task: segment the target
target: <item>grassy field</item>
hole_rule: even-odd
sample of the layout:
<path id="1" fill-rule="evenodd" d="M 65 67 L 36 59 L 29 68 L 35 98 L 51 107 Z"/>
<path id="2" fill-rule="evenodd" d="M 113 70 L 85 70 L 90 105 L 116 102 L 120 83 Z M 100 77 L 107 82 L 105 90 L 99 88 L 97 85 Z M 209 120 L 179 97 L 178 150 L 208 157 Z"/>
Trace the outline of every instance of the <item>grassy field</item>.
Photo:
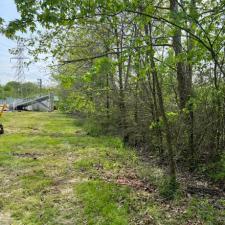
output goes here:
<path id="1" fill-rule="evenodd" d="M 48 113 L 14 112 L 16 113 L 5 113 L 2 120 L 5 128 L 5 134 L 0 137 L 0 225 L 7 225 L 62 225 L 66 224 L 77 225 L 81 224 L 96 225 L 160 224 L 181 224 L 185 225 L 192 224 L 223 224 L 224 211 L 216 209 L 207 198 L 187 197 L 181 190 L 173 202 L 167 201 L 160 196 L 160 191 L 163 187 L 164 172 L 148 163 L 141 162 L 134 150 L 124 148 L 119 138 L 102 136 L 94 137 L 87 135 L 79 120 L 56 112 Z"/>

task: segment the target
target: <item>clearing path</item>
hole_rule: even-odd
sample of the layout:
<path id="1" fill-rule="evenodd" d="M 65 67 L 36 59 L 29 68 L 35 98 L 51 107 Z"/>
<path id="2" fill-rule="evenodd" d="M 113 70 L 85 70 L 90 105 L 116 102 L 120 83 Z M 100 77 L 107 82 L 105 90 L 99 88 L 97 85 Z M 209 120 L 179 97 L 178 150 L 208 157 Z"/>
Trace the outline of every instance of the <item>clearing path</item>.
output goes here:
<path id="1" fill-rule="evenodd" d="M 220 224 L 215 219 L 219 218 L 217 212 L 204 203 L 203 210 L 210 210 L 210 218 L 201 217 L 204 211 L 197 214 L 198 202 L 197 201 L 187 203 L 187 199 L 170 205 L 158 197 L 157 186 L 163 174 L 158 168 L 152 168 L 148 165 L 143 165 L 138 159 L 135 152 L 124 148 L 119 138 L 110 137 L 92 137 L 86 134 L 78 120 L 56 112 L 52 113 L 14 112 L 16 113 L 6 113 L 4 117 L 5 135 L 0 137 L 0 225 L 11 225 L 68 225 L 90 224 L 107 225 L 146 224 L 208 224 L 207 220 L 212 224 Z"/>

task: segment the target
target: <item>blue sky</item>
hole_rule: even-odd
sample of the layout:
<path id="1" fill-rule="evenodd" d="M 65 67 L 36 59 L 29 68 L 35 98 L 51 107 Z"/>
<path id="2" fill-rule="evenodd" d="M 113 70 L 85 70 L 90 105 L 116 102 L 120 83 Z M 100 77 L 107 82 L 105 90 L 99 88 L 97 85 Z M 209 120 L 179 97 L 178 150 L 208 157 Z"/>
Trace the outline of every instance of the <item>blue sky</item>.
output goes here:
<path id="1" fill-rule="evenodd" d="M 11 60 L 11 63 L 9 58 L 14 57 L 9 53 L 9 49 L 12 48 L 16 47 L 16 41 L 13 41 L 6 38 L 2 35 L 0 33 L 0 84 L 4 84 L 8 82 L 9 81 L 15 80 L 15 70 L 13 67 L 15 64 L 15 60 Z M 25 70 L 25 73 L 26 81 L 30 81 L 37 82 L 38 77 L 39 78 L 43 79 L 43 83 L 47 85 L 50 83 L 49 77 L 49 73 L 48 69 L 46 72 L 46 65 L 44 62 L 40 62 L 31 65 L 28 70 Z M 9 21 L 19 17 L 14 1 L 15 0 L 0 0 L 0 17 L 4 18 L 7 21 Z M 28 37 L 31 34 L 27 34 Z"/>

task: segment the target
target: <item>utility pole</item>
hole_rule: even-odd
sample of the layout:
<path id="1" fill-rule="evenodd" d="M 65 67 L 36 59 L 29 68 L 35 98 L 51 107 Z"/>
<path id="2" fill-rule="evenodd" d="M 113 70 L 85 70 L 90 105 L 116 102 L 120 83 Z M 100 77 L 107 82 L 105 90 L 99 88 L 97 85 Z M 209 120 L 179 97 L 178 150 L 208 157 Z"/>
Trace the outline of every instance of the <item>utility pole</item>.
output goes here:
<path id="1" fill-rule="evenodd" d="M 15 56 L 10 59 L 12 60 L 16 60 L 16 65 L 13 67 L 16 69 L 15 76 L 15 80 L 19 83 L 18 94 L 19 96 L 24 97 L 24 91 L 22 87 L 23 82 L 24 84 L 25 78 L 25 71 L 24 73 L 25 65 L 25 60 L 28 59 L 24 54 L 25 48 L 23 41 L 20 39 L 18 39 L 17 42 L 17 46 L 15 50 Z"/>
<path id="2" fill-rule="evenodd" d="M 37 79 L 40 92 L 40 96 L 41 96 L 42 90 L 42 79 Z"/>

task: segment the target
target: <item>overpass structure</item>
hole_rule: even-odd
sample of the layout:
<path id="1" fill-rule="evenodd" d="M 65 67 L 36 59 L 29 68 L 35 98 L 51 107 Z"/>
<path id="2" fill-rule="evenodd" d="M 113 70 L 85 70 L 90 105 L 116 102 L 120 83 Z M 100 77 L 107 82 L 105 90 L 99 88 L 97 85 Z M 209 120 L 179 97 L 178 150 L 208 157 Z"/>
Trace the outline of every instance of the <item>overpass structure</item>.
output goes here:
<path id="1" fill-rule="evenodd" d="M 50 95 L 37 96 L 33 98 L 27 98 L 14 101 L 10 107 L 13 110 L 20 110 L 37 111 L 53 111 L 54 109 L 54 95 L 52 94 L 48 94 Z"/>

